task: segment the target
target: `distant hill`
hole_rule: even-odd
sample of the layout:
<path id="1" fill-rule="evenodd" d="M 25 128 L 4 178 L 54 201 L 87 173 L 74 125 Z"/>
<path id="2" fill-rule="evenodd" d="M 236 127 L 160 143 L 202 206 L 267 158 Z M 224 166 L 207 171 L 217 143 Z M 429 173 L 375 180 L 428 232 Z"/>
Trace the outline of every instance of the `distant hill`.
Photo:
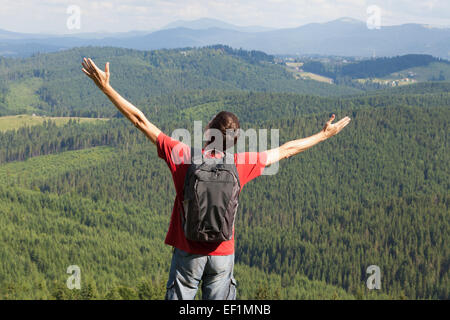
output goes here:
<path id="1" fill-rule="evenodd" d="M 360 78 L 372 78 L 377 77 L 379 78 L 387 76 L 393 73 L 412 68 L 429 66 L 432 63 L 440 63 L 450 65 L 449 61 L 436 58 L 430 55 L 409 54 L 409 55 L 371 59 L 346 64 L 336 65 L 329 65 L 316 61 L 307 62 L 302 65 L 302 69 L 306 71 L 315 73 L 336 79 L 338 77 L 349 77 L 353 79 Z"/>
<path id="2" fill-rule="evenodd" d="M 273 54 L 278 53 L 315 54 L 328 55 L 369 57 L 376 56 L 394 56 L 414 53 L 419 54 L 428 54 L 444 58 L 449 58 L 450 38 L 450 28 L 440 29 L 417 24 L 407 24 L 395 26 L 384 26 L 379 29 L 368 30 L 366 23 L 352 19 L 345 18 L 325 23 L 314 23 L 296 28 L 277 30 L 264 33 L 264 38 L 271 47 L 264 50 Z M 249 42 L 249 46 L 255 43 Z M 263 49 L 257 45 L 257 49 Z"/>
<path id="3" fill-rule="evenodd" d="M 238 26 L 225 22 L 216 19 L 204 18 L 193 20 L 188 21 L 186 20 L 179 20 L 172 22 L 168 24 L 164 27 L 162 29 L 182 28 L 186 28 L 198 30 L 205 29 L 214 28 L 218 28 L 238 31 L 247 32 L 259 32 L 273 30 L 273 28 L 258 26 Z"/>
<path id="4" fill-rule="evenodd" d="M 375 95 L 379 94 L 388 95 L 399 95 L 416 94 L 414 95 L 425 94 L 446 93 L 450 92 L 450 82 L 426 82 L 422 83 L 413 84 L 408 86 L 403 86 L 392 88 L 380 90 L 373 91 L 368 93 L 370 95 Z"/>
<path id="5" fill-rule="evenodd" d="M 168 94 L 172 92 L 204 89 L 237 91 L 267 91 L 312 94 L 324 96 L 353 94 L 361 92 L 357 89 L 305 80 L 297 80 L 282 66 L 274 63 L 274 57 L 263 52 L 238 50 L 225 46 L 213 46 L 198 49 L 189 48 L 166 50 L 144 51 L 110 47 L 104 48 L 90 47 L 76 48 L 55 53 L 39 54 L 23 59 L 0 58 L 0 115 L 11 115 L 23 113 L 43 115 L 68 116 L 109 117 L 115 115 L 116 111 L 94 85 L 81 71 L 81 62 L 83 57 L 91 57 L 102 69 L 108 60 L 111 64 L 111 83 L 126 97 L 137 103 L 155 95 Z"/>
<path id="6" fill-rule="evenodd" d="M 414 24 L 407 24 L 395 26 L 384 26 L 379 29 L 370 30 L 364 22 L 348 18 L 343 18 L 324 23 L 313 23 L 293 28 L 287 28 L 272 30 L 266 30 L 260 27 L 242 27 L 216 20 L 206 18 L 192 21 L 177 21 L 169 24 L 162 29 L 146 34 L 137 34 L 132 32 L 124 35 L 106 34 L 102 39 L 83 36 L 78 34 L 68 35 L 64 37 L 27 35 L 21 34 L 0 34 L 0 47 L 10 45 L 11 49 L 7 54 L 21 56 L 30 54 L 28 50 L 23 51 L 18 45 L 31 44 L 38 45 L 47 52 L 56 48 L 71 48 L 77 46 L 111 46 L 147 50 L 166 48 L 192 47 L 219 44 L 227 45 L 248 50 L 260 50 L 270 54 L 317 55 L 328 55 L 370 57 L 377 56 L 393 56 L 411 54 L 426 54 L 448 59 L 450 58 L 450 28 L 434 28 L 426 25 Z"/>

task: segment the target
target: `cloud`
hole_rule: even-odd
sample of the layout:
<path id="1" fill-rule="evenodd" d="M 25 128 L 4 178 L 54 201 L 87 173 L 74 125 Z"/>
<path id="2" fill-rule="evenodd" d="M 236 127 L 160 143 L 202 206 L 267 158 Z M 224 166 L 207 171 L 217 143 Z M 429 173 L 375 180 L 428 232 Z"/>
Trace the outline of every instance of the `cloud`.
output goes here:
<path id="1" fill-rule="evenodd" d="M 382 9 L 382 24 L 398 24 L 412 22 L 450 25 L 450 1 L 446 0 L 264 0 L 95 0 L 42 0 L 38 1 L 26 0 L 20 0 L 10 1 L 0 0 L 0 29 L 6 29 L 14 31 L 27 32 L 69 33 L 66 27 L 67 14 L 66 10 L 69 5 L 77 5 L 81 8 L 82 32 L 108 31 L 113 32 L 136 30 L 149 30 L 159 28 L 175 20 L 190 20 L 206 17 L 218 19 L 241 26 L 250 25 L 259 25 L 279 28 L 286 27 L 294 27 L 312 22 L 323 22 L 332 20 L 342 17 L 350 17 L 365 21 L 367 17 L 367 6 L 376 5 Z"/>

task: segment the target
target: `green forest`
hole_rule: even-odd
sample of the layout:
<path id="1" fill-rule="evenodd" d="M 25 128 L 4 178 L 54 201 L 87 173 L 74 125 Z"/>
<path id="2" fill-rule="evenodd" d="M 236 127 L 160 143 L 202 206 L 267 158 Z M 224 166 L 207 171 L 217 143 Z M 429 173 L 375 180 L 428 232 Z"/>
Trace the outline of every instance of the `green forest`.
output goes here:
<path id="1" fill-rule="evenodd" d="M 115 75 L 111 83 L 122 90 L 121 94 L 138 104 L 153 96 L 181 91 L 209 89 L 276 92 L 312 93 L 323 96 L 353 94 L 361 90 L 343 86 L 334 86 L 309 80 L 295 80 L 290 73 L 283 68 L 271 62 L 272 58 L 263 53 L 243 54 L 244 50 L 234 50 L 225 46 L 214 46 L 198 49 L 191 48 L 168 50 L 142 51 L 109 47 L 97 48 L 90 47 L 73 49 L 49 54 L 36 54 L 30 58 L 0 58 L 0 115 L 16 114 L 33 112 L 44 115 L 93 117 L 110 117 L 117 113 L 108 100 L 102 99 L 102 94 L 86 78 L 80 70 L 83 57 L 91 57 L 102 68 L 108 60 L 111 65 L 111 70 Z M 23 103 L 18 105 L 17 96 Z M 135 80 L 130 85 L 130 78 Z"/>
<path id="2" fill-rule="evenodd" d="M 316 61 L 309 61 L 301 67 L 306 71 L 316 73 L 336 79 L 344 77 L 348 77 L 353 79 L 358 78 L 365 78 L 384 77 L 393 73 L 396 72 L 416 67 L 428 66 L 432 63 L 441 63 L 445 65 L 450 65 L 449 61 L 434 57 L 429 55 L 415 54 L 402 55 L 404 56 L 374 58 L 370 60 L 366 60 L 345 64 L 326 64 Z"/>
<path id="3" fill-rule="evenodd" d="M 311 135 L 319 131 L 332 113 L 339 119 L 345 116 L 353 118 L 351 124 L 338 135 L 296 156 L 280 162 L 278 174 L 259 177 L 244 187 L 236 220 L 236 278 L 238 299 L 450 299 L 449 196 L 449 136 L 450 82 L 430 82 L 390 89 L 366 92 L 348 87 L 295 79 L 269 55 L 217 46 L 207 48 L 144 51 L 110 48 L 79 48 L 22 59 L 0 58 L 0 115 L 35 114 L 48 116 L 103 117 L 104 121 L 88 122 L 72 119 L 60 125 L 50 118 L 41 125 L 27 126 L 0 132 L 0 299 L 164 299 L 172 249 L 164 244 L 175 192 L 169 169 L 157 155 L 153 144 L 127 120 L 122 117 L 111 103 L 81 71 L 81 58 L 89 55 L 99 66 L 110 61 L 113 87 L 145 113 L 148 119 L 169 135 L 177 128 L 192 129 L 194 120 L 209 121 L 218 111 L 227 110 L 236 113 L 243 129 L 254 128 L 279 129 L 281 143 Z M 378 265 L 381 271 L 381 290 L 369 290 L 366 285 L 369 265 Z M 79 265 L 81 272 L 81 290 L 66 287 L 70 265 Z"/>

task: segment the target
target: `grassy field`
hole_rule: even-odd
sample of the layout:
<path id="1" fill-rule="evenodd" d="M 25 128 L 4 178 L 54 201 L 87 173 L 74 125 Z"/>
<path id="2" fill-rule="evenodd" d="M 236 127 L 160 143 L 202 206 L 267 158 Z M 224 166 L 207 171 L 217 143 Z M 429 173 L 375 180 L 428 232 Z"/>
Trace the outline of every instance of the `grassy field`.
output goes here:
<path id="1" fill-rule="evenodd" d="M 33 78 L 22 81 L 11 83 L 8 88 L 8 92 L 4 97 L 4 107 L 8 110 L 25 113 L 25 112 L 29 113 L 33 112 L 37 110 L 36 106 L 43 101 L 41 101 L 36 91 L 42 84 L 42 79 Z"/>
<path id="2" fill-rule="evenodd" d="M 40 125 L 46 120 L 50 120 L 54 121 L 58 125 L 62 125 L 66 123 L 71 119 L 78 120 L 81 122 L 87 122 L 104 121 L 109 119 L 103 118 L 93 118 L 71 117 L 53 117 L 37 116 L 22 114 L 23 115 L 6 116 L 0 117 L 0 131 L 4 131 L 16 129 L 26 126 Z"/>
<path id="3" fill-rule="evenodd" d="M 383 85 L 397 86 L 410 85 L 417 83 L 417 80 L 413 79 L 407 79 L 409 80 L 403 79 L 398 79 L 392 78 L 388 79 L 383 78 L 383 79 L 378 78 L 374 78 L 368 79 L 364 78 L 366 79 L 356 79 L 354 80 L 360 83 L 377 83 Z"/>
<path id="4" fill-rule="evenodd" d="M 388 84 L 396 81 L 398 85 L 406 85 L 415 83 L 419 82 L 434 81 L 450 80 L 450 65 L 445 63 L 434 62 L 426 66 L 416 67 L 407 69 L 397 72 L 391 74 L 381 78 L 363 79 L 357 79 L 358 82 L 364 82 L 368 81 L 375 82 L 383 84 Z M 443 79 L 439 78 L 443 77 Z"/>
<path id="5" fill-rule="evenodd" d="M 294 68 L 303 66 L 304 63 L 300 62 L 286 62 L 286 66 L 290 68 Z"/>
<path id="6" fill-rule="evenodd" d="M 294 62 L 286 62 L 286 70 L 292 73 L 296 80 L 297 79 L 312 80 L 325 83 L 332 84 L 333 80 L 330 78 L 316 74 L 308 72 L 300 71 L 302 70 L 297 68 L 300 68 L 304 64 L 300 62 L 292 63 Z"/>
<path id="7" fill-rule="evenodd" d="M 442 80 L 450 80 L 450 65 L 445 63 L 434 62 L 426 66 L 417 67 L 403 70 L 399 72 L 390 75 L 385 78 L 399 79 L 409 77 L 411 77 L 411 74 L 415 76 L 412 77 L 419 82 L 434 81 L 438 80 L 441 75 L 446 79 Z"/>
<path id="8" fill-rule="evenodd" d="M 309 79 L 321 82 L 332 84 L 333 82 L 334 81 L 330 78 L 316 74 L 308 72 L 299 72 L 300 76 L 304 79 Z"/>
<path id="9" fill-rule="evenodd" d="M 46 178 L 74 170 L 98 165 L 103 162 L 110 161 L 116 153 L 114 148 L 103 146 L 86 149 L 62 152 L 62 153 L 39 156 L 33 157 L 24 161 L 13 162 L 0 165 L 0 183 L 5 184 L 20 181 L 20 184 L 26 184 L 34 179 Z"/>

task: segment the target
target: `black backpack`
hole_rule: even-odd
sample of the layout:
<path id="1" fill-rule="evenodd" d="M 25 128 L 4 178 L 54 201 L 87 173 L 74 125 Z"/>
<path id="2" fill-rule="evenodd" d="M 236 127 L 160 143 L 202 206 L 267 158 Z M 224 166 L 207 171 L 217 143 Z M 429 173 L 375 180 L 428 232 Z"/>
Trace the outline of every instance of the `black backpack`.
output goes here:
<path id="1" fill-rule="evenodd" d="M 235 216 L 237 209 L 240 190 L 240 185 L 238 173 L 233 160 L 227 161 L 224 160 L 232 154 L 223 153 L 226 155 L 220 159 L 214 158 L 207 158 L 203 159 L 201 151 L 197 150 L 198 153 L 194 153 L 193 147 L 191 150 L 191 163 L 187 171 L 184 184 L 184 194 L 182 218 L 182 224 L 185 235 L 188 240 L 208 242 L 218 242 L 230 240 L 232 238 Z"/>

